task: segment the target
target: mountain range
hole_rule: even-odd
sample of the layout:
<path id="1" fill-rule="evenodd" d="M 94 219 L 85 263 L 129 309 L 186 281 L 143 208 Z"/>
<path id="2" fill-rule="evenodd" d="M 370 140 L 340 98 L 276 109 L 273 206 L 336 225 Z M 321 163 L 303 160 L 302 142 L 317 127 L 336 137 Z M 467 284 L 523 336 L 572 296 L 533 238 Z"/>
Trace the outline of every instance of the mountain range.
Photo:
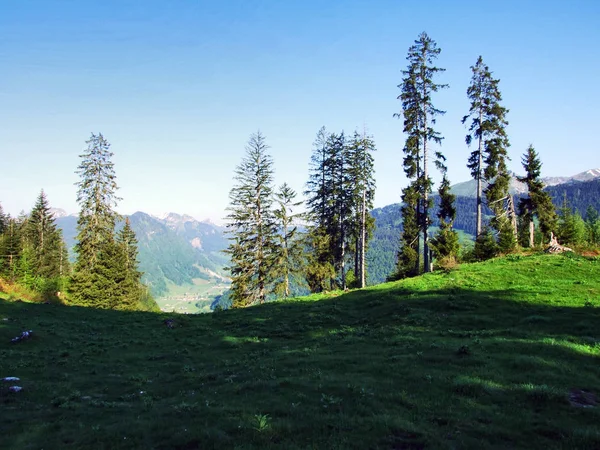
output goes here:
<path id="1" fill-rule="evenodd" d="M 143 282 L 150 287 L 152 293 L 156 298 L 171 297 L 183 297 L 197 299 L 212 287 L 228 285 L 229 281 L 224 268 L 228 260 L 222 252 L 227 246 L 227 239 L 224 233 L 225 229 L 207 221 L 201 222 L 190 216 L 171 213 L 160 218 L 141 212 L 137 212 L 128 217 L 138 240 L 139 268 L 143 273 Z M 73 250 L 77 233 L 77 217 L 65 214 L 55 210 L 56 223 L 63 231 L 63 235 L 69 248 Z M 222 292 L 212 292 L 212 298 Z"/>
<path id="2" fill-rule="evenodd" d="M 600 177 L 600 168 L 588 170 L 569 177 L 549 177 L 541 178 L 546 187 L 580 182 L 591 181 Z M 451 191 L 455 196 L 476 197 L 476 181 L 472 179 L 464 182 L 461 182 L 451 186 Z M 509 190 L 510 194 L 517 195 L 528 193 L 526 185 L 518 180 L 516 175 L 511 173 L 511 180 Z M 483 188 L 487 186 L 485 182 Z"/>

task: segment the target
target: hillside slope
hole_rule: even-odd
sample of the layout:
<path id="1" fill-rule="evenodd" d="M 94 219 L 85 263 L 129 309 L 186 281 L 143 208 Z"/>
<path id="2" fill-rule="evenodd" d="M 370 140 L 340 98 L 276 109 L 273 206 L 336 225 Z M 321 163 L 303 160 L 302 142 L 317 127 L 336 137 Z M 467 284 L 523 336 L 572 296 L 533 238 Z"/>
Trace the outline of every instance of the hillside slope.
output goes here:
<path id="1" fill-rule="evenodd" d="M 3 448 L 287 448 L 427 448 L 438 449 L 465 448 L 600 448 L 600 377 L 597 369 L 600 356 L 600 261 L 571 256 L 542 256 L 504 258 L 462 267 L 450 273 L 437 273 L 340 295 L 315 296 L 199 316 L 117 312 L 0 301 L 0 377 L 19 376 L 20 382 L 0 384 L 0 431 Z M 11 345 L 10 339 L 31 328 L 33 338 Z M 11 383 L 24 387 L 20 393 L 8 392 Z"/>

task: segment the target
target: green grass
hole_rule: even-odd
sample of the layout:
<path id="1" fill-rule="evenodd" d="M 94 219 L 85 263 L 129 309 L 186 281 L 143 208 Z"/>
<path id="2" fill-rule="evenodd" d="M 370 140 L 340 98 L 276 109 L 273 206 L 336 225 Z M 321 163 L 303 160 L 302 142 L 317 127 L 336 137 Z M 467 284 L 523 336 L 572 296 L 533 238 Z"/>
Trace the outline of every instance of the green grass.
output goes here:
<path id="1" fill-rule="evenodd" d="M 5 382 L 0 387 L 0 448 L 183 448 L 259 448 L 504 449 L 508 448 L 573 449 L 600 449 L 600 407 L 578 408 L 569 404 L 569 393 L 578 388 L 600 396 L 600 260 L 576 256 L 537 256 L 505 258 L 354 292 L 317 295 L 245 309 L 198 316 L 104 311 L 61 306 L 0 301 L 0 377 L 19 376 L 23 392 L 9 393 Z M 34 330 L 34 339 L 11 345 L 9 339 L 28 329 Z M 164 320 L 173 319 L 173 328 L 166 327 Z"/>

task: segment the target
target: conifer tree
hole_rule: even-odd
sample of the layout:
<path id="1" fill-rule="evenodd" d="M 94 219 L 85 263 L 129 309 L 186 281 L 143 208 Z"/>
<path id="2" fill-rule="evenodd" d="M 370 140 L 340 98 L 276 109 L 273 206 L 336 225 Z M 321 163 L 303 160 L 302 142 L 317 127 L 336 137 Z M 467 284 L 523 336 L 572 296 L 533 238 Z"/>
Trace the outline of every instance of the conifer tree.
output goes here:
<path id="1" fill-rule="evenodd" d="M 317 135 L 312 156 L 309 179 L 305 193 L 307 197 L 308 217 L 311 222 L 310 231 L 312 235 L 312 242 L 319 242 L 317 260 L 326 265 L 330 264 L 338 274 L 330 280 L 330 289 L 346 287 L 346 263 L 349 241 L 351 234 L 353 216 L 352 205 L 352 189 L 349 170 L 350 159 L 349 150 L 344 133 L 337 134 L 327 133 L 323 127 Z M 321 274 L 327 273 L 328 269 L 316 271 Z M 325 242 L 329 243 L 327 247 L 321 246 Z M 318 283 L 309 283 L 318 287 Z"/>
<path id="2" fill-rule="evenodd" d="M 528 231 L 528 243 L 529 247 L 534 247 L 534 217 L 538 218 L 540 228 L 545 242 L 549 241 L 551 233 L 555 231 L 556 227 L 556 212 L 550 196 L 547 192 L 543 190 L 544 185 L 540 178 L 541 172 L 541 162 L 537 153 L 531 144 L 522 158 L 522 164 L 526 172 L 525 177 L 518 177 L 518 180 L 526 184 L 528 189 L 528 197 L 520 199 L 519 206 L 519 215 L 523 223 L 526 224 Z"/>
<path id="3" fill-rule="evenodd" d="M 309 222 L 306 243 L 308 254 L 308 260 L 306 278 L 309 288 L 313 292 L 320 292 L 331 287 L 335 276 L 334 263 L 334 255 L 335 241 L 329 234 L 333 228 L 333 180 L 332 176 L 334 172 L 331 167 L 335 159 L 331 153 L 331 133 L 327 132 L 326 128 L 322 127 L 318 132 L 314 142 L 309 167 L 309 177 L 304 194 L 306 198 L 307 211 L 306 216 Z"/>
<path id="4" fill-rule="evenodd" d="M 57 278 L 67 273 L 68 261 L 64 259 L 66 248 L 62 238 L 62 232 L 57 227 L 45 193 L 42 189 L 27 221 L 24 232 L 26 244 L 31 247 L 33 255 L 33 271 L 36 276 L 47 278 Z"/>
<path id="5" fill-rule="evenodd" d="M 397 258 L 397 266 L 395 271 L 388 279 L 391 281 L 417 275 L 419 271 L 419 233 L 420 229 L 418 221 L 418 210 L 419 194 L 413 182 L 403 189 L 401 213 L 402 215 L 402 229 L 400 241 L 400 247 Z"/>
<path id="6" fill-rule="evenodd" d="M 591 245 L 597 246 L 600 242 L 600 216 L 596 210 L 592 205 L 589 205 L 586 211 L 585 217 L 586 235 L 587 242 Z"/>
<path id="7" fill-rule="evenodd" d="M 579 212 L 574 212 L 567 202 L 566 193 L 565 194 L 562 205 L 559 211 L 557 226 L 557 235 L 558 241 L 562 244 L 579 245 L 583 243 L 585 239 L 586 231 L 585 223 L 582 218 Z"/>
<path id="8" fill-rule="evenodd" d="M 119 271 L 123 266 L 118 264 L 120 249 L 115 240 L 115 226 L 118 215 L 114 210 L 119 199 L 116 194 L 117 189 L 116 178 L 110 145 L 101 134 L 92 134 L 87 143 L 88 147 L 80 157 L 81 161 L 76 172 L 81 178 L 78 184 L 77 201 L 80 205 L 77 242 L 75 249 L 77 256 L 71 287 L 75 304 L 103 308 L 114 308 L 118 306 L 121 293 L 120 283 L 125 277 Z"/>
<path id="9" fill-rule="evenodd" d="M 454 205 L 455 197 L 450 190 L 450 183 L 448 179 L 445 165 L 443 168 L 443 178 L 438 191 L 440 200 L 440 204 L 437 216 L 439 217 L 440 226 L 439 230 L 433 239 L 431 244 L 435 255 L 439 260 L 446 264 L 451 264 L 457 259 L 459 250 L 459 244 L 458 235 L 453 228 L 453 222 L 456 216 L 456 209 Z"/>
<path id="10" fill-rule="evenodd" d="M 469 133 L 466 137 L 466 142 L 469 146 L 476 140 L 478 146 L 470 155 L 467 166 L 471 170 L 471 174 L 477 182 L 477 236 L 482 232 L 482 214 L 481 210 L 483 182 L 489 182 L 488 186 L 484 191 L 488 205 L 494 214 L 491 224 L 498 234 L 499 247 L 503 251 L 511 251 L 515 244 L 515 234 L 506 205 L 510 201 L 508 192 L 510 177 L 506 164 L 509 142 L 505 129 L 508 124 L 506 117 L 508 110 L 500 104 L 502 98 L 498 87 L 499 80 L 493 78 L 488 66 L 484 64 L 480 55 L 475 65 L 471 67 L 473 74 L 467 94 L 472 103 L 468 114 L 462 118 L 463 123 L 470 119 Z"/>
<path id="11" fill-rule="evenodd" d="M 5 214 L 1 204 L 0 202 L 0 235 L 4 234 L 8 226 L 9 215 Z"/>
<path id="12" fill-rule="evenodd" d="M 432 99 L 432 94 L 448 85 L 434 83 L 434 77 L 445 70 L 433 65 L 441 51 L 436 44 L 424 31 L 409 49 L 407 59 L 409 63 L 407 70 L 403 71 L 404 77 L 400 86 L 402 91 L 399 98 L 402 102 L 404 123 L 404 131 L 407 135 L 404 151 L 405 155 L 404 164 L 405 173 L 412 182 L 408 196 L 412 197 L 413 191 L 417 193 L 415 216 L 423 238 L 423 258 L 425 271 L 430 271 L 430 256 L 428 231 L 429 225 L 429 210 L 431 203 L 429 196 L 432 189 L 432 182 L 429 170 L 429 160 L 431 155 L 430 142 L 440 144 L 443 138 L 433 127 L 436 122 L 436 117 L 445 113 L 433 106 Z M 442 158 L 441 152 L 437 151 L 433 153 L 436 162 Z M 416 262 L 418 274 L 418 258 Z"/>
<path id="13" fill-rule="evenodd" d="M 286 298 L 290 296 L 290 277 L 295 277 L 304 271 L 303 256 L 303 247 L 302 242 L 299 238 L 298 228 L 296 222 L 303 215 L 294 211 L 303 203 L 300 201 L 296 201 L 297 194 L 287 183 L 283 183 L 275 194 L 277 206 L 274 212 L 278 228 L 277 243 L 274 256 L 275 262 L 274 266 L 276 281 L 274 290 L 275 294 Z"/>
<path id="14" fill-rule="evenodd" d="M 366 254 L 369 240 L 374 228 L 374 221 L 369 212 L 373 207 L 375 191 L 374 168 L 374 161 L 372 153 L 375 149 L 374 139 L 365 132 L 361 135 L 356 131 L 348 147 L 348 184 L 351 191 L 353 215 L 352 228 L 352 233 L 354 241 L 354 270 L 358 288 L 366 286 Z"/>
<path id="15" fill-rule="evenodd" d="M 23 252 L 22 237 L 22 230 L 24 222 L 24 217 L 22 214 L 20 217 L 16 218 L 9 217 L 7 225 L 1 241 L 0 253 L 3 256 L 2 261 L 1 271 L 5 276 L 9 276 L 14 281 L 18 275 L 19 262 Z"/>
<path id="16" fill-rule="evenodd" d="M 230 192 L 230 204 L 228 208 L 229 213 L 227 217 L 230 237 L 230 244 L 226 252 L 230 255 L 231 263 L 230 268 L 232 281 L 231 296 L 234 306 L 245 306 L 257 303 L 264 303 L 274 279 L 273 269 L 275 241 L 277 230 L 272 206 L 273 200 L 273 162 L 271 156 L 267 153 L 268 147 L 262 134 L 258 132 L 251 136 L 246 147 L 246 153 L 240 164 L 236 169 L 234 178 L 236 183 Z"/>
<path id="17" fill-rule="evenodd" d="M 115 254 L 115 265 L 121 269 L 124 276 L 121 282 L 121 292 L 122 298 L 116 307 L 123 309 L 138 309 L 141 305 L 139 304 L 143 291 L 143 286 L 141 282 L 142 273 L 138 271 L 138 262 L 137 258 L 138 254 L 138 242 L 135 234 L 131 226 L 129 218 L 127 217 L 123 226 L 117 234 L 116 241 L 120 251 Z"/>

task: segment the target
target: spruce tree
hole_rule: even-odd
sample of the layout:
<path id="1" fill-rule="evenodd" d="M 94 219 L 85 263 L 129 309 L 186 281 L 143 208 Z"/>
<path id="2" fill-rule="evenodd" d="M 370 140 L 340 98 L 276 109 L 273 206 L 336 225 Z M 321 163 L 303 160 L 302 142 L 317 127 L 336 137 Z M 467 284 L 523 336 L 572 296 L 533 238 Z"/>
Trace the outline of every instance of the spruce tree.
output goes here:
<path id="1" fill-rule="evenodd" d="M 311 169 L 306 191 L 310 232 L 313 236 L 313 242 L 328 243 L 328 247 L 318 246 L 318 251 L 322 253 L 317 256 L 317 260 L 334 267 L 337 274 L 330 281 L 330 289 L 346 287 L 346 263 L 352 227 L 352 188 L 349 170 L 350 158 L 349 150 L 344 133 L 336 134 L 327 132 L 322 128 L 318 133 L 311 159 Z M 318 236 L 327 236 L 326 241 Z M 327 273 L 320 269 L 318 273 Z"/>
<path id="2" fill-rule="evenodd" d="M 274 249 L 275 253 L 274 257 L 275 263 L 274 268 L 276 280 L 274 291 L 277 296 L 281 296 L 286 298 L 290 296 L 290 278 L 295 278 L 304 271 L 303 255 L 304 251 L 296 223 L 298 219 L 302 217 L 302 214 L 294 211 L 303 203 L 300 201 L 296 201 L 297 194 L 287 183 L 283 183 L 275 194 L 277 207 L 274 212 L 278 229 L 277 240 L 277 244 Z"/>
<path id="3" fill-rule="evenodd" d="M 409 63 L 407 70 L 403 71 L 404 77 L 400 86 L 402 92 L 398 98 L 402 101 L 404 124 L 403 130 L 407 137 L 404 149 L 405 156 L 404 167 L 407 178 L 412 179 L 409 196 L 413 196 L 413 191 L 418 193 L 415 208 L 415 214 L 418 225 L 423 237 L 423 258 L 425 271 L 430 271 L 430 256 L 428 231 L 429 225 L 429 210 L 431 203 L 429 196 L 432 189 L 432 182 L 429 170 L 429 161 L 432 151 L 429 145 L 432 142 L 439 145 L 443 138 L 433 127 L 436 123 L 436 117 L 445 113 L 435 107 L 432 102 L 432 94 L 448 86 L 434 82 L 434 77 L 445 70 L 435 66 L 434 63 L 441 51 L 436 44 L 424 31 L 409 49 L 407 59 Z M 436 162 L 442 158 L 441 152 L 437 151 L 433 153 Z M 417 258 L 416 263 L 416 272 L 419 272 L 419 263 Z"/>
<path id="4" fill-rule="evenodd" d="M 481 212 L 483 182 L 487 182 L 488 186 L 483 192 L 486 196 L 488 206 L 495 213 L 491 224 L 498 234 L 499 249 L 506 252 L 511 251 L 516 243 L 515 236 L 515 230 L 510 216 L 511 212 L 507 207 L 510 202 L 508 190 L 510 181 L 510 177 L 506 164 L 509 142 L 505 129 L 508 124 L 506 117 L 508 110 L 501 105 L 502 98 L 498 87 L 499 80 L 493 78 L 488 66 L 484 64 L 480 55 L 475 65 L 471 67 L 473 73 L 470 85 L 466 92 L 471 102 L 470 113 L 462 118 L 463 123 L 470 119 L 469 133 L 466 137 L 466 142 L 469 146 L 476 140 L 478 146 L 470 155 L 467 166 L 471 170 L 471 174 L 477 182 L 477 236 L 482 232 L 482 210 Z"/>
<path id="5" fill-rule="evenodd" d="M 528 196 L 520 200 L 519 205 L 519 216 L 528 229 L 528 243 L 529 247 L 534 247 L 534 217 L 537 217 L 542 234 L 545 242 L 549 241 L 551 233 L 555 231 L 556 227 L 556 212 L 550 196 L 544 189 L 544 185 L 540 178 L 541 172 L 541 162 L 537 153 L 531 144 L 522 158 L 522 164 L 526 174 L 524 177 L 518 177 L 518 180 L 526 184 L 528 189 Z"/>
<path id="6" fill-rule="evenodd" d="M 66 269 L 68 262 L 63 260 L 66 249 L 62 236 L 61 230 L 58 229 L 48 201 L 45 192 L 42 190 L 39 195 L 27 221 L 24 232 L 25 236 L 26 244 L 31 247 L 33 254 L 33 267 L 35 275 L 45 278 L 57 278 L 68 272 Z"/>
<path id="7" fill-rule="evenodd" d="M 1 204 L 0 202 L 0 236 L 3 235 L 7 228 L 8 227 L 9 215 L 5 214 Z"/>
<path id="8" fill-rule="evenodd" d="M 22 238 L 24 222 L 24 218 L 22 214 L 19 218 L 8 218 L 8 222 L 2 239 L 0 251 L 3 257 L 0 269 L 3 274 L 10 277 L 13 281 L 17 279 L 19 272 L 19 264 L 23 251 L 23 242 Z"/>
<path id="9" fill-rule="evenodd" d="M 387 279 L 391 281 L 417 275 L 419 271 L 419 233 L 420 229 L 418 221 L 418 210 L 419 194 L 413 182 L 403 190 L 401 211 L 402 217 L 402 229 L 400 241 L 400 246 L 397 257 L 397 266 L 395 272 Z"/>
<path id="10" fill-rule="evenodd" d="M 80 177 L 80 181 L 76 184 L 78 188 L 77 198 L 80 208 L 77 241 L 75 248 L 77 255 L 71 286 L 73 297 L 76 304 L 102 308 L 115 308 L 118 304 L 120 282 L 125 276 L 119 272 L 122 266 L 114 266 L 119 259 L 119 247 L 115 241 L 115 225 L 119 216 L 114 210 L 119 199 L 116 194 L 117 189 L 116 178 L 110 145 L 102 134 L 92 134 L 87 143 L 88 147 L 80 157 L 81 161 L 76 172 Z"/>
<path id="11" fill-rule="evenodd" d="M 458 234 L 453 228 L 453 222 L 456 216 L 456 209 L 454 205 L 455 197 L 450 190 L 450 183 L 447 176 L 447 172 L 444 165 L 443 172 L 443 178 L 438 191 L 440 202 L 439 210 L 437 214 L 440 224 L 439 230 L 432 240 L 431 244 L 436 257 L 442 264 L 451 265 L 458 258 L 459 246 Z"/>
<path id="12" fill-rule="evenodd" d="M 230 235 L 230 245 L 226 251 L 230 256 L 231 263 L 229 267 L 232 279 L 231 296 L 234 306 L 245 306 L 257 303 L 264 303 L 274 279 L 273 267 L 275 242 L 277 231 L 272 205 L 273 201 L 273 162 L 271 156 L 267 153 L 268 147 L 262 134 L 258 132 L 251 136 L 246 147 L 246 153 L 240 164 L 236 169 L 234 179 L 236 183 L 229 193 L 230 201 L 227 227 Z"/>
<path id="13" fill-rule="evenodd" d="M 557 236 L 558 240 L 561 244 L 580 245 L 585 241 L 586 233 L 586 226 L 579 212 L 574 212 L 568 203 L 567 198 L 565 194 L 561 208 L 559 208 L 559 214 L 557 224 Z"/>
<path id="14" fill-rule="evenodd" d="M 586 235 L 587 242 L 591 245 L 596 246 L 600 243 L 600 215 L 592 205 L 589 205 L 586 211 L 585 217 Z"/>
<path id="15" fill-rule="evenodd" d="M 78 188 L 77 201 L 80 207 L 77 241 L 75 248 L 77 254 L 76 265 L 76 271 L 83 271 L 92 270 L 98 259 L 100 251 L 104 244 L 112 242 L 114 238 L 115 225 L 119 216 L 114 209 L 120 199 L 116 194 L 117 188 L 114 164 L 111 159 L 114 155 L 110 150 L 110 145 L 101 133 L 97 135 L 92 134 L 87 142 L 88 146 L 86 152 L 80 155 L 81 161 L 76 172 L 82 180 L 75 184 Z"/>
<path id="16" fill-rule="evenodd" d="M 374 227 L 374 220 L 369 212 L 373 207 L 375 191 L 374 168 L 374 161 L 372 153 L 375 149 L 375 144 L 372 137 L 363 132 L 362 135 L 356 132 L 348 146 L 348 180 L 351 191 L 351 206 L 353 211 L 352 234 L 354 241 L 354 269 L 357 287 L 361 288 L 366 285 L 366 254 L 368 246 L 368 242 L 372 235 Z"/>
<path id="17" fill-rule="evenodd" d="M 304 193 L 307 207 L 306 217 L 309 223 L 306 242 L 309 264 L 307 264 L 306 280 L 312 292 L 319 292 L 331 288 L 335 276 L 334 263 L 334 256 L 335 240 L 329 234 L 333 228 L 333 177 L 334 171 L 329 167 L 333 165 L 335 159 L 331 153 L 331 133 L 327 132 L 326 128 L 322 127 L 318 132 L 314 142 L 309 167 L 309 176 Z"/>
<path id="18" fill-rule="evenodd" d="M 137 246 L 138 242 L 135 234 L 131 226 L 129 218 L 127 217 L 123 226 L 116 235 L 116 243 L 119 251 L 114 254 L 114 265 L 119 268 L 124 276 L 121 281 L 120 289 L 121 293 L 121 299 L 115 308 L 129 310 L 141 308 L 140 302 L 144 287 L 141 283 L 141 279 L 142 273 L 138 271 L 138 262 L 137 258 L 138 254 Z"/>

